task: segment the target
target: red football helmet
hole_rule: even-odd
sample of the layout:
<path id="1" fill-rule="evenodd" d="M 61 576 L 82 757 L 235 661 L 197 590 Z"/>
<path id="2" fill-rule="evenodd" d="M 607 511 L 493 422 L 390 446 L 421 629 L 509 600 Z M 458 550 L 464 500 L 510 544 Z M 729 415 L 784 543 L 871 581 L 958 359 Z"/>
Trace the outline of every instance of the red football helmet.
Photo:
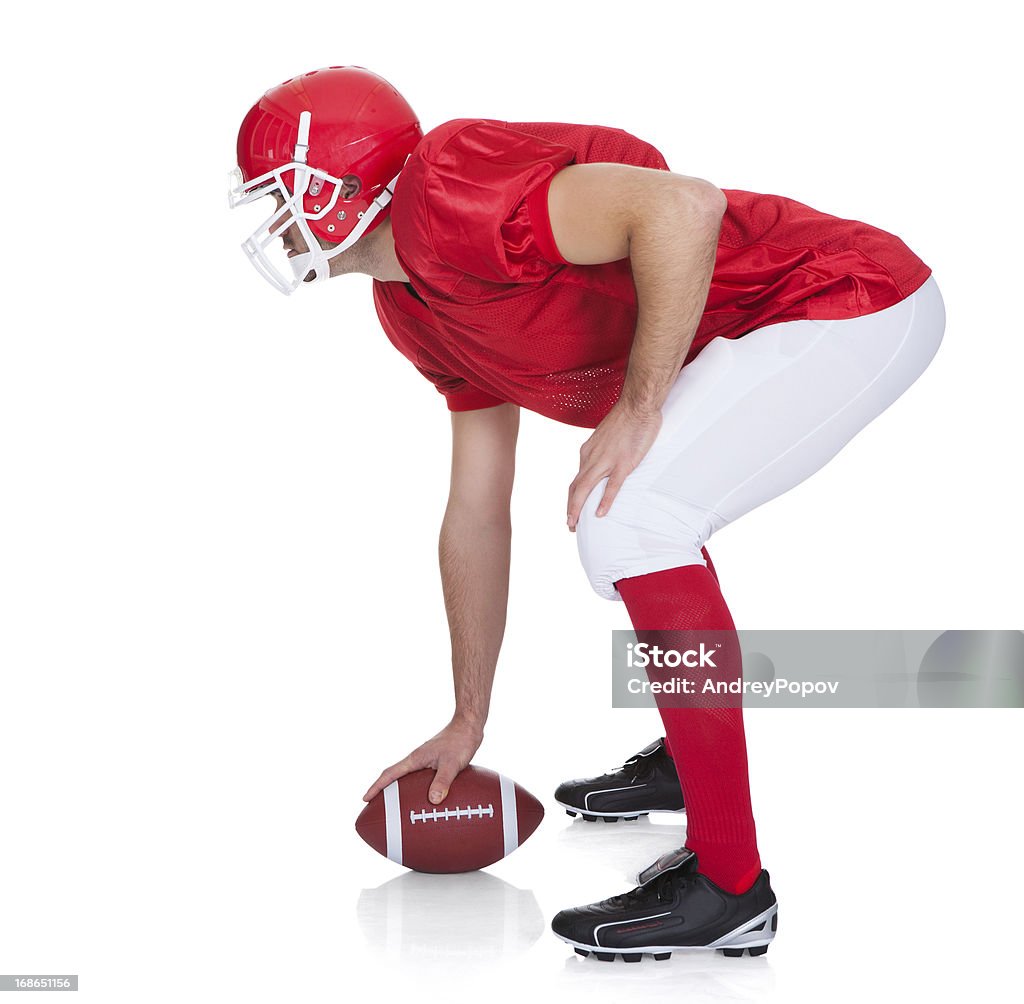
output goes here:
<path id="1" fill-rule="evenodd" d="M 349 247 L 384 220 L 397 178 L 406 160 L 423 135 L 417 117 L 403 97 L 384 79 L 360 66 L 336 66 L 304 73 L 270 89 L 249 111 L 242 122 L 237 141 L 238 168 L 233 172 L 229 200 L 232 208 L 275 193 L 281 203 L 241 246 L 254 265 L 278 290 L 290 295 L 311 272 L 317 282 L 329 276 L 329 259 Z M 308 248 L 304 254 L 293 248 L 285 260 L 283 244 L 275 243 L 295 224 Z M 316 238 L 337 245 L 326 252 Z"/>

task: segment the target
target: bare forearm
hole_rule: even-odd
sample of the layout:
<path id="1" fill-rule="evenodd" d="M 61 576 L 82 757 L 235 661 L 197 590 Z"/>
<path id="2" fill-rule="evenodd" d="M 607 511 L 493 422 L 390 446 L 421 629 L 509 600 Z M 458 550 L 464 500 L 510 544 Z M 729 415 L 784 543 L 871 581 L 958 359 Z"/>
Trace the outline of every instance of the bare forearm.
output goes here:
<path id="1" fill-rule="evenodd" d="M 705 193 L 683 191 L 676 199 L 674 210 L 643 213 L 630 231 L 629 254 L 637 297 L 638 311 L 636 330 L 620 401 L 624 407 L 640 413 L 658 410 L 664 402 L 691 345 L 705 307 L 715 263 L 718 238 L 725 207 L 724 197 L 710 186 Z"/>
<path id="2" fill-rule="evenodd" d="M 442 585 L 451 638 L 456 707 L 455 718 L 481 730 L 487 718 L 495 669 L 506 621 L 511 543 L 511 521 L 507 512 L 486 518 L 449 503 L 440 533 L 439 556 Z"/>

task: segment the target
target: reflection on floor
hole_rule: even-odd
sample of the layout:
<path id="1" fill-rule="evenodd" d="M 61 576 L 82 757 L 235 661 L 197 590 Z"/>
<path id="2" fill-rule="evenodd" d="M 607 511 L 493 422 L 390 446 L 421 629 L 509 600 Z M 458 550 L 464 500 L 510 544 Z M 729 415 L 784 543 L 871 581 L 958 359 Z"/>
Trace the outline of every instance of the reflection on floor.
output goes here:
<path id="1" fill-rule="evenodd" d="M 546 922 L 532 890 L 519 889 L 484 870 L 462 874 L 436 875 L 408 872 L 376 888 L 362 890 L 357 901 L 357 919 L 369 946 L 388 955 L 396 955 L 404 961 L 413 961 L 420 956 L 433 960 L 458 958 L 487 961 L 521 953 L 534 944 L 546 929 Z"/>

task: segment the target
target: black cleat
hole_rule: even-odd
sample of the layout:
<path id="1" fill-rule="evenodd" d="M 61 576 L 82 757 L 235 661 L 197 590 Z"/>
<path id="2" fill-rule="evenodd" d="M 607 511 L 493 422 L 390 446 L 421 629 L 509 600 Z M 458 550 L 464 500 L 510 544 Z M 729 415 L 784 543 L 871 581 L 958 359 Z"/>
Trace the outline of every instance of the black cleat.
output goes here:
<path id="1" fill-rule="evenodd" d="M 580 813 L 585 821 L 594 821 L 599 818 L 612 823 L 620 818 L 632 820 L 652 812 L 684 812 L 683 795 L 674 763 L 667 753 L 664 738 L 655 741 L 625 762 L 621 768 L 603 775 L 563 782 L 556 790 L 555 799 L 571 814 Z"/>
<path id="2" fill-rule="evenodd" d="M 777 903 L 767 871 L 763 871 L 750 889 L 739 895 L 728 894 L 698 872 L 697 856 L 685 847 L 669 853 L 639 874 L 641 885 L 629 892 L 589 905 L 562 911 L 551 922 L 553 933 L 576 949 L 594 953 L 598 958 L 609 962 L 617 952 L 635 962 L 646 952 L 660 960 L 667 959 L 673 951 L 688 949 L 720 950 L 730 957 L 741 957 L 746 950 L 753 956 L 764 955 L 776 931 Z"/>

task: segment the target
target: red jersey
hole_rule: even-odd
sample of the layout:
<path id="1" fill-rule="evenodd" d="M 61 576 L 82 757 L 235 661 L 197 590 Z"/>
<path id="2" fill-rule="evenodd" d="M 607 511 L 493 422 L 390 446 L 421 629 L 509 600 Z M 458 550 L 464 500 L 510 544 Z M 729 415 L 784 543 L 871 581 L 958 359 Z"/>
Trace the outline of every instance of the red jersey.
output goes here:
<path id="1" fill-rule="evenodd" d="M 456 119 L 427 133 L 409 158 L 396 185 L 391 210 L 396 255 L 411 283 L 373 281 L 378 318 L 391 341 L 444 394 L 452 411 L 470 410 L 510 402 L 570 425 L 594 428 L 608 412 L 621 392 L 636 323 L 636 298 L 629 259 L 598 265 L 573 265 L 561 257 L 553 238 L 547 211 L 547 190 L 554 174 L 571 163 L 610 162 L 667 170 L 665 159 L 653 146 L 621 130 L 597 126 L 551 123 L 514 123 L 485 119 Z M 684 366 L 714 337 L 737 338 L 763 325 L 787 320 L 849 318 L 885 309 L 912 294 L 932 272 L 898 237 L 860 222 L 833 217 L 781 196 L 724 189 L 728 204 L 719 235 L 716 263 L 704 311 Z"/>

